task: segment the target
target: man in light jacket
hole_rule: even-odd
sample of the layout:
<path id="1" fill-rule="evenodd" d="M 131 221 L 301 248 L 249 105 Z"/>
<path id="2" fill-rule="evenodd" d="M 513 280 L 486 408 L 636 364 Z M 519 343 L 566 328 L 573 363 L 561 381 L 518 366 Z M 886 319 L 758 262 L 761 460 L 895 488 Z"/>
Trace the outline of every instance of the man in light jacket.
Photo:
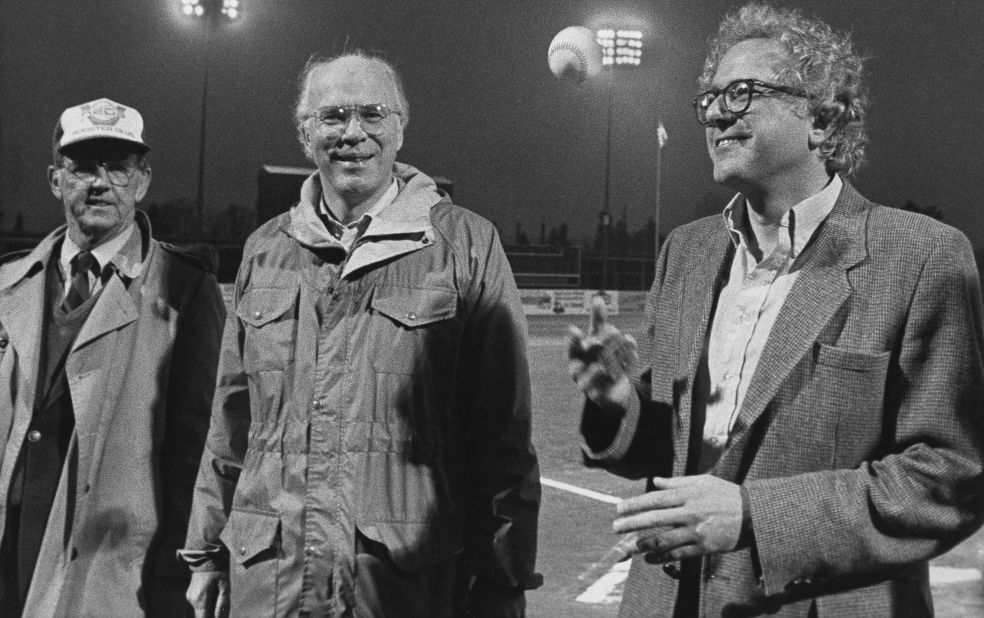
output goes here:
<path id="1" fill-rule="evenodd" d="M 494 227 L 487 221 L 453 204 L 426 174 L 395 161 L 410 111 L 396 72 L 387 61 L 358 52 L 309 62 L 303 74 L 296 115 L 300 143 L 319 169 L 304 184 L 297 205 L 259 228 L 247 242 L 223 342 L 215 408 L 196 492 L 185 557 L 195 571 L 188 597 L 202 616 L 222 615 L 231 605 L 232 616 L 389 616 L 394 617 L 523 616 L 526 590 L 540 585 L 534 567 L 540 491 L 537 460 L 530 441 L 530 386 L 526 352 L 526 328 L 518 292 Z"/>
<path id="2" fill-rule="evenodd" d="M 207 429 L 224 309 L 214 274 L 202 259 L 153 240 L 147 217 L 134 208 L 147 192 L 151 176 L 140 113 L 106 98 L 65 109 L 53 133 L 53 163 L 47 172 L 51 190 L 64 207 L 66 222 L 26 255 L 7 256 L 0 268 L 0 434 L 5 440 L 0 456 L 0 613 L 4 616 L 187 616 L 191 609 L 182 597 L 190 574 L 175 556 L 185 534 L 193 484 Z"/>

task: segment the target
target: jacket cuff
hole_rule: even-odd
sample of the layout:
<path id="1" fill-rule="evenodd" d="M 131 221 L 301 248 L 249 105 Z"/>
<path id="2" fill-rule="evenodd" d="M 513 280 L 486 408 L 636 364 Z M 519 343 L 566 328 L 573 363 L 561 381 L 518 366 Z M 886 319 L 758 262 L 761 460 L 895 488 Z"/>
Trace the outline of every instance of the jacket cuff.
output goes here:
<path id="1" fill-rule="evenodd" d="M 228 555 L 226 551 L 217 550 L 181 549 L 176 552 L 178 559 L 184 562 L 191 572 L 212 572 L 217 571 L 228 572 Z"/>
<path id="2" fill-rule="evenodd" d="M 600 436 L 591 436 L 587 430 L 587 420 L 592 416 L 612 413 L 604 411 L 591 401 L 586 399 L 583 413 L 582 430 L 585 440 L 581 446 L 585 464 L 592 467 L 609 465 L 616 463 L 626 456 L 635 436 L 641 409 L 641 404 L 638 398 L 632 398 L 620 421 L 610 442 L 606 445 L 600 440 Z"/>
<path id="3" fill-rule="evenodd" d="M 524 588 L 506 586 L 485 580 L 478 579 L 474 583 L 469 593 L 467 604 L 469 618 L 521 618 L 525 616 L 526 602 Z"/>

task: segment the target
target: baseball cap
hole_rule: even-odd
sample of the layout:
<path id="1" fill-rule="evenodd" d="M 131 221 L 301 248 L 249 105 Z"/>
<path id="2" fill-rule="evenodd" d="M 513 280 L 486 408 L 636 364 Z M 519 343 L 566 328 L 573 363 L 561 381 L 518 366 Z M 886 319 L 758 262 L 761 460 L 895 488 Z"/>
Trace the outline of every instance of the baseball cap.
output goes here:
<path id="1" fill-rule="evenodd" d="M 143 118 L 137 110 L 106 98 L 102 98 L 65 109 L 60 118 L 61 127 L 64 132 L 58 144 L 59 151 L 72 144 L 91 139 L 102 138 L 118 139 L 139 145 L 146 151 L 149 147 L 143 140 Z"/>

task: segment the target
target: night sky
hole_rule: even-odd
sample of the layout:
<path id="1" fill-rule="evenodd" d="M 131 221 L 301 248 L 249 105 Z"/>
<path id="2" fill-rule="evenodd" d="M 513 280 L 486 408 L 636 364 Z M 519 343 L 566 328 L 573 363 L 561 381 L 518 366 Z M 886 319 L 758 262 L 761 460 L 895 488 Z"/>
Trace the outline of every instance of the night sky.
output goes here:
<path id="1" fill-rule="evenodd" d="M 203 69 L 208 66 L 205 207 L 255 203 L 257 170 L 264 164 L 307 166 L 296 141 L 291 115 L 297 73 L 312 52 L 333 53 L 354 45 L 386 53 L 403 72 L 412 116 L 400 160 L 454 181 L 456 201 L 492 219 L 510 242 L 518 220 L 535 241 L 541 227 L 567 222 L 574 238 L 592 237 L 604 197 L 607 77 L 577 87 L 555 80 L 547 68 L 546 53 L 551 37 L 566 26 L 633 26 L 645 32 L 643 66 L 615 76 L 610 205 L 616 217 L 626 212 L 630 229 L 641 227 L 652 212 L 655 192 L 656 122 L 660 116 L 670 136 L 662 156 L 663 231 L 721 208 L 730 194 L 714 184 L 700 128 L 690 106 L 708 38 L 723 14 L 738 4 L 719 0 L 687 0 L 591 2 L 584 0 L 244 0 L 245 18 L 211 29 L 206 58 L 206 28 L 180 16 L 180 0 L 0 0 L 0 209 L 6 214 L 0 226 L 8 229 L 19 211 L 28 230 L 47 231 L 62 221 L 61 211 L 45 182 L 51 127 L 63 109 L 104 95 L 141 110 L 145 118 L 154 176 L 147 203 L 196 196 Z M 938 208 L 979 247 L 984 244 L 982 99 L 984 95 L 984 4 L 981 0 L 787 0 L 776 4 L 802 6 L 840 29 L 852 30 L 857 46 L 868 56 L 867 73 L 872 98 L 868 160 L 854 182 L 870 199 L 894 206 L 909 200 Z"/>

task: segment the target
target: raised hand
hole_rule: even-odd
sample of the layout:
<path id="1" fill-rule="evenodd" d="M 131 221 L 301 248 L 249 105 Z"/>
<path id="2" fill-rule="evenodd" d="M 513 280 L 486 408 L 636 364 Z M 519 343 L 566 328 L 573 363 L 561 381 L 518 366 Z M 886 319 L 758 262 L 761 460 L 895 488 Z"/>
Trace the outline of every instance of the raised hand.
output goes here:
<path id="1" fill-rule="evenodd" d="M 629 335 L 625 335 L 607 321 L 607 308 L 602 298 L 596 296 L 592 302 L 588 333 L 572 325 L 569 329 L 569 374 L 589 399 L 603 408 L 614 407 L 623 410 L 627 408 L 634 394 L 632 379 L 638 359 L 637 342 Z"/>

